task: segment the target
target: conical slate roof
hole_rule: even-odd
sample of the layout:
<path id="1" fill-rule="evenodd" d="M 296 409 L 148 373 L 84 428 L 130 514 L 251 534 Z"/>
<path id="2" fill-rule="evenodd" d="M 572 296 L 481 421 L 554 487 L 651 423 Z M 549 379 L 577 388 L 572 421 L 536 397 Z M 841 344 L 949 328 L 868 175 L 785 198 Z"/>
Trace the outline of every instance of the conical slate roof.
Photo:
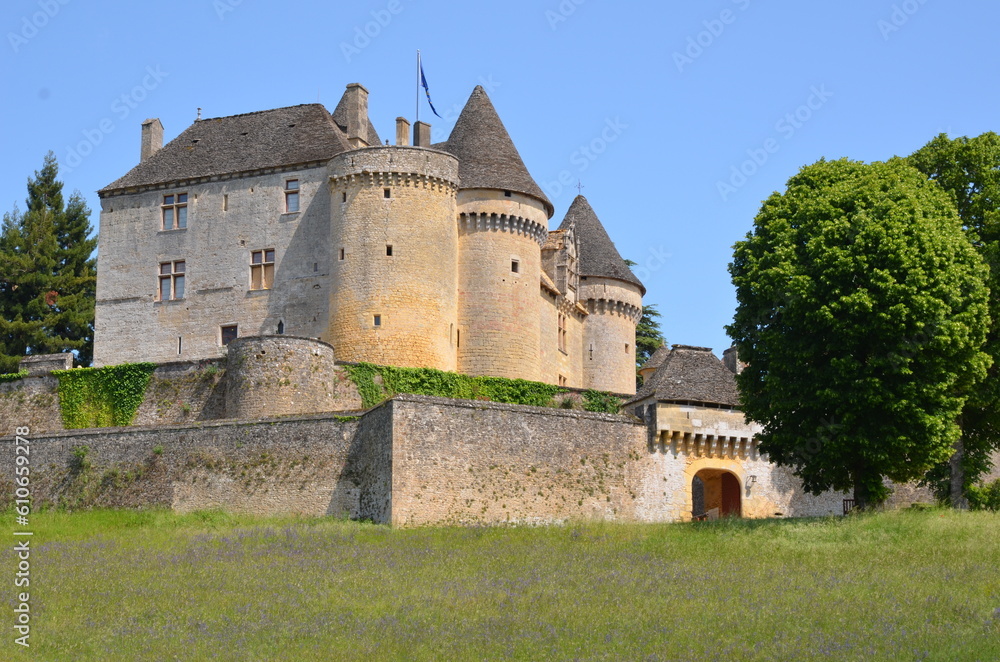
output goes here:
<path id="1" fill-rule="evenodd" d="M 439 147 L 458 157 L 461 188 L 466 189 L 479 188 L 514 191 L 536 198 L 544 203 L 550 218 L 554 210 L 552 204 L 529 173 L 501 120 L 482 86 L 476 86 L 458 119 L 447 142 Z"/>
<path id="2" fill-rule="evenodd" d="M 636 284 L 645 295 L 646 289 L 623 260 L 596 214 L 584 196 L 577 195 L 558 230 L 565 230 L 574 224 L 579 250 L 579 272 L 581 276 L 592 276 L 613 278 Z"/>
<path id="3" fill-rule="evenodd" d="M 302 105 L 217 118 L 197 120 L 177 137 L 119 179 L 102 189 L 101 193 L 127 188 L 165 183 L 182 179 L 190 179 L 326 160 L 349 149 L 347 142 L 324 106 L 320 104 Z"/>
<path id="4" fill-rule="evenodd" d="M 639 390 L 631 401 L 637 401 L 654 395 L 657 401 L 686 402 L 700 404 L 721 405 L 734 408 L 740 406 L 734 374 L 707 348 L 682 345 L 674 345 L 661 366 L 654 374 Z"/>

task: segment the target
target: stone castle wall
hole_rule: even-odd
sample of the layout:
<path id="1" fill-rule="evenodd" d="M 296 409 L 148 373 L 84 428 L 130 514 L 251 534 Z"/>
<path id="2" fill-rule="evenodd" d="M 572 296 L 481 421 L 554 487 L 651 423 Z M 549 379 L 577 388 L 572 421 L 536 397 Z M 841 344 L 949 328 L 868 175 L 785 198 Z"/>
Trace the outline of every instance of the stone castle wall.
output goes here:
<path id="1" fill-rule="evenodd" d="M 160 362 L 212 358 L 222 355 L 221 326 L 238 325 L 239 336 L 275 333 L 280 321 L 288 334 L 318 338 L 327 331 L 330 282 L 330 205 L 326 164 L 320 166 L 102 197 L 95 332 L 95 366 L 144 361 Z M 157 301 L 159 264 L 179 260 L 185 261 L 185 294 L 181 300 Z M 251 251 L 275 249 L 274 284 L 270 290 L 250 290 Z M 163 195 L 188 193 L 187 229 L 162 230 Z M 300 212 L 285 213 L 285 182 L 298 178 Z"/>
<path id="2" fill-rule="evenodd" d="M 333 346 L 318 341 L 287 336 L 241 337 L 228 346 L 225 417 L 246 420 L 264 417 L 336 411 L 343 408 L 337 390 L 338 383 L 344 379 L 344 372 L 336 367 Z"/>
<path id="3" fill-rule="evenodd" d="M 331 301 L 333 313 L 328 337 L 337 349 L 338 359 L 408 367 L 432 367 L 452 371 L 456 369 L 455 329 L 458 319 L 456 196 L 458 185 L 458 161 L 454 156 L 433 150 L 403 147 L 374 147 L 348 152 L 330 161 L 331 188 L 334 196 L 331 244 L 336 254 L 334 265 L 336 282 Z"/>
<path id="4" fill-rule="evenodd" d="M 585 388 L 583 374 L 583 349 L 584 327 L 587 317 L 577 306 L 570 304 L 563 299 L 542 289 L 542 303 L 540 313 L 540 380 L 548 383 L 559 384 L 559 377 L 566 378 L 566 386 L 573 388 Z M 561 314 L 564 318 L 565 328 L 565 348 L 559 346 L 559 326 L 558 321 Z"/>
<path id="5" fill-rule="evenodd" d="M 227 421 L 29 434 L 34 503 L 81 503 L 128 507 L 160 505 L 183 511 L 216 507 L 260 514 L 338 514 L 396 525 L 544 523 L 583 519 L 652 522 L 689 519 L 693 511 L 692 480 L 701 470 L 728 471 L 738 478 L 745 517 L 826 515 L 842 513 L 844 494 L 807 495 L 788 470 L 775 467 L 750 448 L 651 443 L 647 425 L 632 417 L 417 396 L 401 395 L 365 413 L 285 417 L 255 421 Z M 0 507 L 13 494 L 14 440 L 0 437 Z M 914 495 L 903 491 L 894 505 L 906 506 Z"/>
<path id="6" fill-rule="evenodd" d="M 540 373 L 541 257 L 540 246 L 547 232 L 547 215 L 541 202 L 517 193 L 506 197 L 502 191 L 463 190 L 458 195 L 459 214 L 459 324 L 461 339 L 458 351 L 458 370 L 468 374 L 540 380 Z"/>
<path id="7" fill-rule="evenodd" d="M 586 320 L 583 346 L 583 383 L 586 388 L 629 394 L 635 393 L 635 327 L 642 315 L 642 301 L 639 287 L 614 279 L 591 277 L 581 278 L 580 299 L 590 313 Z"/>
<path id="8" fill-rule="evenodd" d="M 85 503 L 115 507 L 162 506 L 182 512 L 216 508 L 262 515 L 284 513 L 345 516 L 388 521 L 390 455 L 381 444 L 391 438 L 384 427 L 390 423 L 377 410 L 362 420 L 348 417 L 317 416 L 261 421 L 257 423 L 215 422 L 196 425 L 68 431 L 41 436 L 29 435 L 32 476 L 31 489 L 35 507 L 48 503 L 73 505 L 83 499 Z M 9 500 L 13 490 L 13 442 L 7 438 L 0 440 L 0 500 Z"/>

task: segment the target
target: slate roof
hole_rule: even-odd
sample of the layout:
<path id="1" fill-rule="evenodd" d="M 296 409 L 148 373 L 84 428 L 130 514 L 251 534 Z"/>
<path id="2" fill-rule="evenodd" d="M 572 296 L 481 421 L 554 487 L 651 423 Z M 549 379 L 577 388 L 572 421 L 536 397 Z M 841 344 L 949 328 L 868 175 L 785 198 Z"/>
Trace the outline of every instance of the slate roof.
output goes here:
<path id="1" fill-rule="evenodd" d="M 344 133 L 344 137 L 347 138 L 347 126 L 348 122 L 347 111 L 348 95 L 345 93 L 332 114 L 334 121 Z M 367 135 L 365 139 L 369 146 L 381 146 L 381 140 L 374 126 L 368 117 Z"/>
<path id="2" fill-rule="evenodd" d="M 656 350 L 654 352 L 646 362 L 640 367 L 640 371 L 644 371 L 648 369 L 656 370 L 662 365 L 671 351 L 669 347 L 665 345 L 662 345 Z"/>
<path id="3" fill-rule="evenodd" d="M 346 139 L 325 107 L 320 104 L 307 104 L 225 117 L 197 120 L 177 137 L 119 179 L 98 192 L 102 194 L 126 188 L 159 184 L 179 180 L 241 172 L 325 160 L 349 149 Z"/>
<path id="4" fill-rule="evenodd" d="M 558 230 L 566 230 L 574 223 L 579 250 L 578 260 L 579 266 L 579 275 L 584 276 L 608 277 L 636 284 L 644 295 L 647 290 L 623 260 L 596 214 L 584 196 L 578 195 L 574 200 Z"/>
<path id="5" fill-rule="evenodd" d="M 674 345 L 662 364 L 631 400 L 636 401 L 653 396 L 659 401 L 692 402 L 690 403 L 722 405 L 735 408 L 739 408 L 739 399 L 734 374 L 707 348 L 682 345 Z"/>
<path id="6" fill-rule="evenodd" d="M 536 198 L 544 203 L 550 218 L 554 210 L 552 204 L 529 173 L 500 118 L 482 86 L 476 86 L 457 121 L 446 143 L 432 146 L 450 153 L 459 158 L 459 175 L 462 189 L 479 188 L 514 191 Z"/>

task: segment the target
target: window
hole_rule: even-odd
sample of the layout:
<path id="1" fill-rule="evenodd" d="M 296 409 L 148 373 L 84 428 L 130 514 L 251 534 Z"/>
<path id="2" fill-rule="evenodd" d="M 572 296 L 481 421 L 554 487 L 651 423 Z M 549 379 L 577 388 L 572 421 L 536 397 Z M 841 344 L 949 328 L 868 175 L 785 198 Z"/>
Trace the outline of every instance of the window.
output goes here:
<path id="1" fill-rule="evenodd" d="M 251 256 L 251 290 L 264 290 L 273 288 L 274 274 L 274 264 L 275 252 L 273 248 L 264 250 L 252 251 Z"/>
<path id="2" fill-rule="evenodd" d="M 561 352 L 566 353 L 567 342 L 566 317 L 560 313 L 558 316 L 558 336 L 557 340 L 558 348 Z"/>
<path id="3" fill-rule="evenodd" d="M 164 301 L 182 299 L 184 298 L 185 281 L 185 261 L 174 261 L 160 264 L 159 277 L 159 300 Z"/>
<path id="4" fill-rule="evenodd" d="M 517 260 L 512 260 L 511 263 L 511 272 L 514 273 L 519 273 L 519 261 Z"/>
<path id="5" fill-rule="evenodd" d="M 223 199 L 223 211 L 228 211 L 228 194 L 224 194 Z"/>
<path id="6" fill-rule="evenodd" d="M 343 247 L 339 249 L 339 260 L 343 261 L 345 258 L 345 250 Z"/>
<path id="7" fill-rule="evenodd" d="M 180 355 L 182 354 L 182 338 L 180 335 L 177 339 L 177 354 Z"/>
<path id="8" fill-rule="evenodd" d="M 163 196 L 163 203 L 161 208 L 162 216 L 162 230 L 184 229 L 187 225 L 187 209 L 188 193 L 180 193 Z"/>
<path id="9" fill-rule="evenodd" d="M 504 192 L 504 196 L 507 197 L 512 197 L 512 192 L 509 190 L 505 190 Z"/>
<path id="10" fill-rule="evenodd" d="M 384 192 L 384 198 L 386 199 L 390 199 L 391 197 L 391 189 L 385 187 Z"/>
<path id="11" fill-rule="evenodd" d="M 221 343 L 223 346 L 227 345 L 238 337 L 238 325 L 228 325 L 220 327 L 220 335 Z"/>
<path id="12" fill-rule="evenodd" d="M 381 326 L 381 315 L 377 314 L 375 314 L 373 320 L 373 324 L 376 328 Z"/>
<path id="13" fill-rule="evenodd" d="M 560 374 L 559 376 L 558 374 L 558 386 L 563 387 L 567 386 L 568 385 L 568 381 L 566 377 Z"/>
<path id="14" fill-rule="evenodd" d="M 299 180 L 295 179 L 290 179 L 285 182 L 285 197 L 286 213 L 299 212 Z"/>
<path id="15" fill-rule="evenodd" d="M 392 256 L 393 254 L 393 247 L 391 244 L 387 244 L 386 247 L 386 255 L 388 256 Z"/>
<path id="16" fill-rule="evenodd" d="M 284 334 L 284 330 L 285 328 L 283 320 L 279 320 L 279 322 L 277 326 L 277 333 L 278 335 L 282 335 Z"/>
<path id="17" fill-rule="evenodd" d="M 342 192 L 342 202 L 345 203 L 347 202 L 347 194 L 346 192 Z"/>

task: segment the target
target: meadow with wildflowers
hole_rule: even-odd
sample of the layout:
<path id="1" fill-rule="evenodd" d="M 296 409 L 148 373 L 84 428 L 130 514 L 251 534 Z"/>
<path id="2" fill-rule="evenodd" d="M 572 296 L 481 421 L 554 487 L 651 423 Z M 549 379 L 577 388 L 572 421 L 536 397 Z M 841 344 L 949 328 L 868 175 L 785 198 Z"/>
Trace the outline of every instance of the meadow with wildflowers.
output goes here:
<path id="1" fill-rule="evenodd" d="M 163 511 L 49 511 L 33 515 L 31 594 L 33 614 L 30 652 L 15 645 L 9 628 L 3 659 L 74 660 L 842 660 L 1000 660 L 1000 514 L 930 510 L 889 512 L 830 519 L 728 521 L 654 525 L 585 523 L 533 528 L 436 528 L 402 529 L 324 518 L 256 518 L 212 512 L 181 515 Z M 12 576 L 17 562 L 8 545 L 4 565 Z"/>

